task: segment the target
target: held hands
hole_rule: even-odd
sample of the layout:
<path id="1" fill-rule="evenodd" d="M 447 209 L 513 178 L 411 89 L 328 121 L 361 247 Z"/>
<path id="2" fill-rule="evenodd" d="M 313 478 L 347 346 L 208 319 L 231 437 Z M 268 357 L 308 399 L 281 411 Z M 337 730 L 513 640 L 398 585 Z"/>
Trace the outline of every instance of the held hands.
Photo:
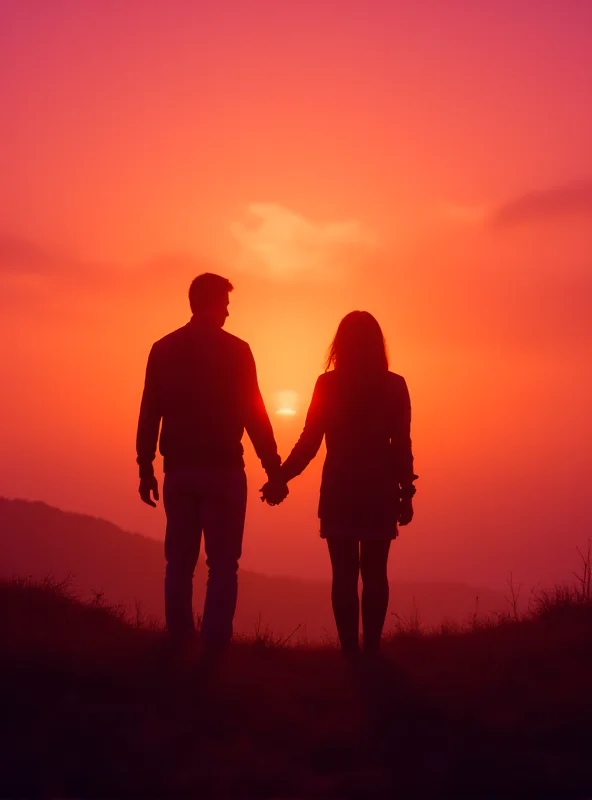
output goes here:
<path id="1" fill-rule="evenodd" d="M 283 502 L 289 494 L 287 483 L 280 481 L 273 481 L 269 480 L 259 491 L 262 493 L 261 500 L 271 506 L 276 506 Z"/>
<path id="2" fill-rule="evenodd" d="M 146 477 L 140 479 L 139 492 L 141 500 L 145 503 L 155 508 L 157 503 L 153 501 L 159 501 L 159 493 L 158 482 L 155 476 L 154 475 Z"/>

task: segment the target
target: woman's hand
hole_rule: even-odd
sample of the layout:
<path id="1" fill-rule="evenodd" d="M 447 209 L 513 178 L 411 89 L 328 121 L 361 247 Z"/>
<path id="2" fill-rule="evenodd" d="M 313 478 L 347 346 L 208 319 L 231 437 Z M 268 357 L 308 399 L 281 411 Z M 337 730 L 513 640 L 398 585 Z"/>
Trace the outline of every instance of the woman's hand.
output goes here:
<path id="1" fill-rule="evenodd" d="M 279 481 L 269 481 L 259 490 L 262 494 L 261 501 L 266 502 L 271 506 L 278 505 L 285 500 L 289 493 L 287 483 Z"/>
<path id="2" fill-rule="evenodd" d="M 400 500 L 399 506 L 398 525 L 403 526 L 408 525 L 412 520 L 414 514 L 412 500 L 410 497 L 402 497 Z"/>

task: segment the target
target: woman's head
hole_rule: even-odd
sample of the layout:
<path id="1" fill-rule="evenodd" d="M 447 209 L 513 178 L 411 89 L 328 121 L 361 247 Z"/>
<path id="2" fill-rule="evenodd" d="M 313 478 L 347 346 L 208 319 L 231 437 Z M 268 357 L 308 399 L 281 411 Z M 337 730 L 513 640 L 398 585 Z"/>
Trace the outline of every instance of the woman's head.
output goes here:
<path id="1" fill-rule="evenodd" d="M 359 373 L 370 374 L 388 371 L 388 360 L 385 341 L 381 328 L 374 316 L 365 311 L 353 311 L 346 315 L 341 321 L 329 350 L 326 365 L 326 371 L 332 367 L 340 372 L 354 374 Z"/>

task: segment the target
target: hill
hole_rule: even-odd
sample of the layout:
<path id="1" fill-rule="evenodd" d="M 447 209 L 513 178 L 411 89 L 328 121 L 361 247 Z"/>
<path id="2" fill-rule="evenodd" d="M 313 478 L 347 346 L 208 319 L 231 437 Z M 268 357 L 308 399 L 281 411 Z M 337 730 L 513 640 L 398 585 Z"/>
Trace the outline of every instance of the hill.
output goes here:
<path id="1" fill-rule="evenodd" d="M 162 634 L 128 624 L 104 608 L 83 605 L 57 588 L 0 582 L 0 704 L 0 797 L 147 797 L 270 798 L 274 797 L 527 798 L 579 799 L 592 796 L 591 747 L 592 604 L 565 594 L 546 600 L 531 618 L 475 627 L 465 632 L 396 636 L 386 643 L 382 659 L 347 663 L 333 647 L 277 647 L 262 639 L 235 644 L 213 671 L 203 661 L 186 670 L 168 656 Z"/>
<path id="2" fill-rule="evenodd" d="M 31 577 L 39 581 L 50 574 L 57 582 L 69 578 L 72 588 L 84 599 L 100 592 L 107 603 L 125 606 L 133 616 L 138 602 L 144 616 L 162 619 L 163 611 L 162 587 L 164 560 L 162 544 L 148 537 L 126 532 L 109 522 L 82 514 L 66 512 L 40 502 L 0 498 L 0 578 Z M 267 576 L 241 569 L 239 573 L 240 590 L 235 625 L 237 632 L 251 636 L 257 627 L 268 628 L 279 636 L 287 636 L 299 626 L 296 637 L 315 641 L 334 637 L 335 631 L 331 609 L 329 584 L 275 576 Z M 417 612 L 425 625 L 436 625 L 445 619 L 464 622 L 474 614 L 477 596 L 479 613 L 483 616 L 506 607 L 503 595 L 490 589 L 471 587 L 461 584 L 419 584 L 392 582 L 389 625 L 398 617 L 409 618 Z M 199 560 L 195 580 L 196 609 L 202 608 L 206 576 L 204 560 Z"/>

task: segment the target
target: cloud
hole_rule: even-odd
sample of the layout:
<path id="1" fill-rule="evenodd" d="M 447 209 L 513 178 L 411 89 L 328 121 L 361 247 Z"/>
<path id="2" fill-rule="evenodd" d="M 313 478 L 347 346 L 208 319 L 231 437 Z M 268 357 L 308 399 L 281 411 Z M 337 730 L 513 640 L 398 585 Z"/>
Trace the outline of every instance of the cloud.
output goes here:
<path id="1" fill-rule="evenodd" d="M 156 292 L 164 305 L 186 301 L 186 292 L 192 278 L 202 271 L 221 271 L 210 259 L 187 253 L 163 253 L 149 260 L 132 263 L 106 263 L 79 257 L 65 250 L 54 249 L 51 245 L 10 233 L 0 234 L 0 314 L 11 313 L 18 315 L 23 312 L 64 313 L 72 314 L 74 309 L 88 309 L 87 300 L 92 299 L 93 308 L 105 302 L 110 305 L 142 302 L 151 303 Z"/>
<path id="2" fill-rule="evenodd" d="M 111 278 L 113 271 L 100 265 L 79 259 L 72 255 L 18 235 L 0 233 L 0 312 L 4 315 L 9 314 L 15 316 L 35 314 L 37 318 L 49 316 L 70 317 L 80 313 L 80 305 L 72 300 L 81 292 L 94 293 L 103 286 L 112 284 Z"/>
<path id="3" fill-rule="evenodd" d="M 554 218 L 580 214 L 592 214 L 592 180 L 584 180 L 544 189 L 531 191 L 510 201 L 499 208 L 495 214 L 492 221 L 495 227 L 510 227 Z"/>
<path id="4" fill-rule="evenodd" d="M 67 280 L 71 285 L 80 284 L 94 284 L 117 274 L 118 270 L 113 265 L 105 264 L 81 258 L 70 252 L 53 248 L 14 234 L 0 234 L 0 276 L 25 283 L 41 285 L 50 280 Z"/>
<path id="5" fill-rule="evenodd" d="M 328 279 L 340 273 L 360 252 L 376 246 L 376 237 L 361 222 L 354 220 L 331 222 L 316 222 L 277 204 L 250 204 L 247 209 L 251 219 L 232 223 L 231 233 L 242 249 L 242 267 L 272 279 L 289 280 L 299 277 L 318 279 Z"/>
<path id="6" fill-rule="evenodd" d="M 13 235 L 0 235 L 0 272 L 4 274 L 24 275 L 31 276 L 35 275 L 40 276 L 63 274 L 69 271 L 70 263 L 61 258 L 57 254 L 50 251 L 29 240 Z"/>
<path id="7" fill-rule="evenodd" d="M 0 235 L 0 277 L 13 283 L 18 282 L 25 286 L 45 285 L 47 281 L 64 280 L 71 286 L 84 286 L 93 288 L 128 282 L 133 284 L 139 280 L 161 274 L 167 274 L 172 269 L 183 266 L 190 260 L 179 256 L 161 257 L 136 265 L 127 265 L 112 263 L 104 263 L 78 257 L 71 253 L 54 249 L 32 240 L 14 235 Z"/>

